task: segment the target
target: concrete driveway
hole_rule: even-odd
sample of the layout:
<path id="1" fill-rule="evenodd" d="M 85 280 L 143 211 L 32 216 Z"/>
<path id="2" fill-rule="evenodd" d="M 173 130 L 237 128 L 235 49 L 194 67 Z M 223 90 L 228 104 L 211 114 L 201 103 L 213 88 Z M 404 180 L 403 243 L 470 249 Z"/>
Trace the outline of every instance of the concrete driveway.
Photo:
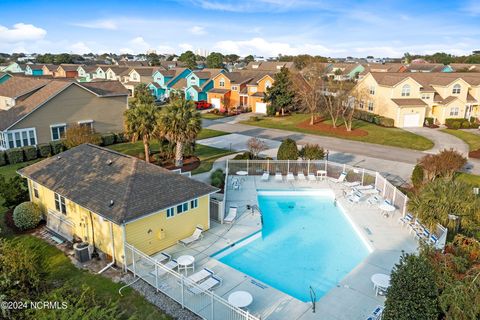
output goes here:
<path id="1" fill-rule="evenodd" d="M 440 131 L 440 129 L 434 129 L 423 127 L 417 128 L 403 128 L 406 130 L 416 134 L 424 137 L 434 142 L 434 147 L 426 152 L 433 153 L 437 153 L 444 149 L 454 149 L 466 156 L 468 156 L 469 149 L 467 144 L 460 139 L 454 136 Z"/>

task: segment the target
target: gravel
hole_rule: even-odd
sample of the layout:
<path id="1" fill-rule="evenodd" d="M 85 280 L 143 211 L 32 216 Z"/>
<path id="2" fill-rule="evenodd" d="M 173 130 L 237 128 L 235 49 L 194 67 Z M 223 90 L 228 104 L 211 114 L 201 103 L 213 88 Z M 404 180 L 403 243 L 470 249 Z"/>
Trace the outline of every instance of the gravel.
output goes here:
<path id="1" fill-rule="evenodd" d="M 148 301 L 156 306 L 170 316 L 176 319 L 183 320 L 200 320 L 201 318 L 193 313 L 187 309 L 182 309 L 181 305 L 172 299 L 160 292 L 157 293 L 155 289 L 149 284 L 141 279 L 129 286 L 141 294 Z M 122 282 L 128 284 L 132 283 L 135 279 L 131 274 L 127 274 L 122 277 Z"/>

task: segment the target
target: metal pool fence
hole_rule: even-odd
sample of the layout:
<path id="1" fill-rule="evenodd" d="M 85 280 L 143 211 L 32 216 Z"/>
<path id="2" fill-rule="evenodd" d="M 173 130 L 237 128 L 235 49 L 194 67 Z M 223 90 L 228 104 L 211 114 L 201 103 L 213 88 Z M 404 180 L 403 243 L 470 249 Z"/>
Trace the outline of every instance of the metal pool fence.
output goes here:
<path id="1" fill-rule="evenodd" d="M 126 270 L 132 272 L 135 277 L 139 277 L 151 285 L 159 292 L 159 291 L 176 301 L 184 308 L 188 309 L 202 318 L 209 320 L 261 320 L 252 315 L 246 310 L 233 306 L 226 300 L 211 291 L 203 290 L 196 284 L 180 273 L 170 269 L 150 256 L 140 251 L 130 244 L 125 243 L 125 266 Z"/>

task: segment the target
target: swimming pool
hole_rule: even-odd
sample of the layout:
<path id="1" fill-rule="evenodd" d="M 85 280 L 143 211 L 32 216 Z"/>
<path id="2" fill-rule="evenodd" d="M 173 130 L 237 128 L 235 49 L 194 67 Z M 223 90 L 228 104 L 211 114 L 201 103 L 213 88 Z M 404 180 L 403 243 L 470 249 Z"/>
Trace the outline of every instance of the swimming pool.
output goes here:
<path id="1" fill-rule="evenodd" d="M 338 284 L 346 275 L 366 257 L 372 250 L 358 232 L 341 209 L 335 204 L 333 191 L 329 190 L 303 191 L 266 191 L 258 190 L 258 202 L 263 218 L 263 227 L 261 231 L 239 242 L 235 246 L 225 249 L 213 256 L 218 260 L 266 284 L 298 299 L 305 302 L 310 301 L 310 286 L 315 290 L 317 300 Z"/>

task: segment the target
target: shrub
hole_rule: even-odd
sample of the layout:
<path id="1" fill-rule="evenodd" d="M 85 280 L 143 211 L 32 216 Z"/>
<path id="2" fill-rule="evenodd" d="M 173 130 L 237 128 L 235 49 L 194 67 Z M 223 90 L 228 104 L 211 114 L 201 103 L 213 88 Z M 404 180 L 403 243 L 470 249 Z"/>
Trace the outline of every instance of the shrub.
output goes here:
<path id="1" fill-rule="evenodd" d="M 424 174 L 427 181 L 433 181 L 435 178 L 440 177 L 451 179 L 456 171 L 460 170 L 467 162 L 467 159 L 463 155 L 456 151 L 452 149 L 449 150 L 445 149 L 437 154 L 430 154 L 425 156 L 420 159 L 419 163 L 424 170 Z"/>
<path id="2" fill-rule="evenodd" d="M 6 150 L 6 153 L 8 161 L 11 164 L 15 164 L 20 163 L 24 161 L 24 157 L 23 150 L 20 148 L 14 148 Z"/>
<path id="3" fill-rule="evenodd" d="M 90 127 L 75 124 L 68 127 L 65 134 L 66 138 L 64 143 L 67 148 L 72 148 L 85 143 L 89 143 L 97 145 L 100 145 L 102 141 L 101 136 L 93 131 Z"/>
<path id="4" fill-rule="evenodd" d="M 300 154 L 301 158 L 305 160 L 320 160 L 324 159 L 325 155 L 324 149 L 322 148 L 317 144 L 307 144 L 301 149 Z"/>
<path id="5" fill-rule="evenodd" d="M 379 121 L 379 125 L 383 126 L 384 127 L 394 127 L 394 119 L 386 117 L 380 117 Z"/>
<path id="6" fill-rule="evenodd" d="M 355 111 L 354 109 L 353 117 L 356 119 L 362 120 L 367 122 L 372 123 L 386 127 L 393 127 L 394 125 L 394 121 L 393 119 L 377 115 L 373 113 L 361 110 L 356 109 Z"/>
<path id="7" fill-rule="evenodd" d="M 23 202 L 17 206 L 14 210 L 13 215 L 13 219 L 16 227 L 22 230 L 26 230 L 34 228 L 38 225 L 42 218 L 42 212 L 39 206 L 32 202 Z"/>
<path id="8" fill-rule="evenodd" d="M 40 144 L 36 147 L 38 148 L 38 153 L 40 157 L 47 157 L 51 155 L 52 151 L 51 145 L 49 144 Z"/>
<path id="9" fill-rule="evenodd" d="M 276 110 L 274 106 L 272 104 L 268 104 L 267 107 L 267 115 L 270 116 L 274 116 L 276 114 Z"/>
<path id="10" fill-rule="evenodd" d="M 26 146 L 21 149 L 23 149 L 25 161 L 29 161 L 32 160 L 37 159 L 37 148 L 34 146 Z"/>
<path id="11" fill-rule="evenodd" d="M 467 120 L 460 118 L 449 118 L 445 119 L 445 124 L 448 128 L 453 129 L 468 128 L 470 127 L 470 122 Z"/>
<path id="12" fill-rule="evenodd" d="M 51 143 L 50 141 L 51 150 L 51 154 L 54 155 L 58 154 L 64 151 L 65 150 L 65 146 L 63 142 L 61 141 L 52 141 Z"/>
<path id="13" fill-rule="evenodd" d="M 224 185 L 225 180 L 225 176 L 222 170 L 223 169 L 216 169 L 211 175 L 211 185 L 216 187 L 218 188 L 222 188 Z"/>
<path id="14" fill-rule="evenodd" d="M 115 143 L 115 135 L 112 133 L 102 134 L 101 137 L 102 145 L 105 146 L 111 145 Z"/>
<path id="15" fill-rule="evenodd" d="M 299 156 L 297 145 L 295 141 L 289 138 L 288 138 L 284 140 L 283 140 L 278 150 L 277 155 L 277 159 L 280 160 L 297 160 Z"/>
<path id="16" fill-rule="evenodd" d="M 0 151 L 0 166 L 6 165 L 7 163 L 6 156 L 4 151 Z"/>
<path id="17" fill-rule="evenodd" d="M 27 181 L 18 175 L 16 175 L 7 180 L 4 176 L 0 176 L 0 198 L 4 199 L 3 207 L 12 208 L 23 202 L 28 200 L 29 196 L 27 185 Z"/>
<path id="18" fill-rule="evenodd" d="M 461 123 L 459 122 L 453 122 L 450 127 L 450 129 L 460 129 L 461 127 Z"/>
<path id="19" fill-rule="evenodd" d="M 432 117 L 425 117 L 425 125 L 431 127 L 429 126 L 433 126 L 434 124 L 434 118 Z"/>
<path id="20" fill-rule="evenodd" d="M 423 183 L 424 179 L 424 171 L 422 166 L 418 164 L 414 167 L 414 169 L 411 176 L 411 180 L 414 187 L 418 189 Z"/>
<path id="21" fill-rule="evenodd" d="M 250 152 L 246 151 L 246 152 L 239 154 L 238 154 L 232 159 L 235 160 L 251 160 L 253 159 L 253 155 Z"/>
<path id="22" fill-rule="evenodd" d="M 257 116 L 252 116 L 248 119 L 251 121 L 255 121 L 255 122 L 260 120 L 261 119 Z"/>
<path id="23" fill-rule="evenodd" d="M 128 136 L 124 133 L 117 133 L 115 136 L 115 143 L 122 143 L 127 142 L 129 141 Z"/>
<path id="24" fill-rule="evenodd" d="M 462 121 L 461 124 L 461 128 L 467 129 L 470 128 L 471 124 L 468 120 L 466 120 L 466 119 Z"/>

